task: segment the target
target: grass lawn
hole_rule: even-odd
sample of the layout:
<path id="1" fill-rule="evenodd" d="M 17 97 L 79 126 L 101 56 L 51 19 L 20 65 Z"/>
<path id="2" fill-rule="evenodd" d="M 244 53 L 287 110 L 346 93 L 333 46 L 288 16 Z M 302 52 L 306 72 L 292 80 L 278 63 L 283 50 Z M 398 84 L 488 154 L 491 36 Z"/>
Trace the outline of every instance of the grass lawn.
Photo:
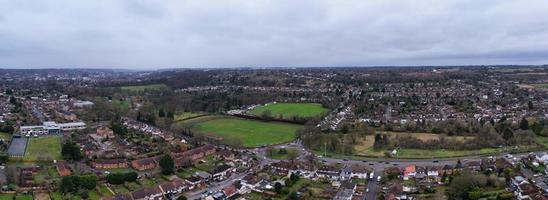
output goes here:
<path id="1" fill-rule="evenodd" d="M 289 158 L 289 154 L 294 153 L 297 155 L 298 155 L 298 150 L 294 148 L 285 148 L 285 153 L 284 151 L 280 151 L 280 149 L 275 149 L 274 148 L 273 153 L 271 156 L 268 152 L 267 155 L 267 157 L 274 159 L 276 159 L 280 160 L 284 159 L 284 160 Z"/>
<path id="2" fill-rule="evenodd" d="M 91 200 L 98 200 L 103 196 L 96 191 L 94 190 L 89 190 L 88 192 L 89 198 Z"/>
<path id="3" fill-rule="evenodd" d="M 493 154 L 500 153 L 503 149 L 491 148 L 483 148 L 485 149 L 473 150 L 449 150 L 439 149 L 435 150 L 423 149 L 398 149 L 397 155 L 393 158 L 408 159 L 418 159 L 439 158 L 460 157 L 464 156 L 481 155 Z M 367 149 L 356 153 L 357 156 L 374 157 L 385 157 L 385 153 L 389 150 L 383 149 L 376 150 L 371 147 Z M 323 152 L 317 151 L 318 154 L 323 154 Z"/>
<path id="4" fill-rule="evenodd" d="M 174 116 L 175 121 L 180 121 L 185 120 L 191 118 L 193 118 L 204 115 L 205 114 L 198 113 L 188 112 L 185 112 L 178 114 Z"/>
<path id="5" fill-rule="evenodd" d="M 548 137 L 536 136 L 535 141 L 537 144 L 542 145 L 546 148 L 548 148 Z"/>
<path id="6" fill-rule="evenodd" d="M 263 106 L 259 106 L 254 109 L 250 111 L 250 113 L 257 116 L 261 116 L 265 111 L 270 111 L 271 116 L 277 118 L 291 119 L 294 116 L 302 118 L 307 118 L 320 116 L 328 112 L 328 109 L 323 107 L 321 104 L 315 103 L 275 103 Z"/>
<path id="7" fill-rule="evenodd" d="M 61 136 L 41 136 L 39 137 L 33 137 L 29 139 L 26 152 L 23 160 L 26 161 L 51 160 L 57 159 L 58 160 L 62 158 L 61 153 Z"/>
<path id="8" fill-rule="evenodd" d="M 112 185 L 114 186 L 110 188 L 117 194 L 123 194 L 131 192 L 123 185 L 125 184 L 120 184 L 122 185 Z"/>
<path id="9" fill-rule="evenodd" d="M 12 194 L 0 194 L 0 200 L 13 200 L 14 195 Z"/>
<path id="10" fill-rule="evenodd" d="M 33 200 L 33 196 L 31 195 L 17 195 L 15 198 L 15 200 Z"/>
<path id="11" fill-rule="evenodd" d="M 110 196 L 114 195 L 107 187 L 106 185 L 102 184 L 100 185 L 99 185 L 98 189 L 99 193 L 103 196 Z"/>
<path id="12" fill-rule="evenodd" d="M 11 134 L 3 132 L 0 131 L 0 139 L 5 140 L 10 140 L 11 136 Z"/>
<path id="13" fill-rule="evenodd" d="M 122 173 L 135 172 L 135 170 L 131 168 L 118 168 L 116 169 L 105 169 L 105 171 L 107 171 L 111 173 Z"/>
<path id="14" fill-rule="evenodd" d="M 107 186 L 103 184 L 102 184 L 97 188 L 99 191 L 99 193 L 102 193 L 100 194 L 106 197 L 114 195 L 115 194 L 111 194 L 113 193 L 109 191 L 111 190 L 108 190 Z"/>
<path id="15" fill-rule="evenodd" d="M 126 110 L 130 108 L 130 102 L 128 100 L 124 100 L 114 99 L 111 101 L 112 104 L 122 110 Z"/>
<path id="16" fill-rule="evenodd" d="M 141 92 L 147 90 L 161 90 L 169 88 L 164 84 L 150 84 L 148 85 L 130 86 L 124 86 L 120 87 L 122 91 L 137 92 Z"/>
<path id="17" fill-rule="evenodd" d="M 51 197 L 52 200 L 62 200 L 62 195 L 58 190 L 57 192 L 51 193 L 50 197 Z"/>
<path id="18" fill-rule="evenodd" d="M 431 158 L 454 157 L 465 156 L 482 154 L 498 153 L 500 151 L 495 148 L 489 148 L 477 150 L 445 150 L 441 149 L 437 150 L 419 149 L 405 149 L 399 149 L 396 158 Z M 390 151 L 387 149 L 373 149 L 374 139 L 374 135 L 369 135 L 357 145 L 354 147 L 356 156 L 377 157 L 385 157 L 385 152 Z M 410 133 L 388 132 L 384 132 L 392 137 L 398 134 L 410 134 L 418 139 L 424 141 L 433 140 L 437 140 L 441 135 L 437 134 L 425 133 Z M 474 137 L 454 136 L 446 136 L 447 139 L 452 139 L 460 141 L 470 140 Z"/>
<path id="19" fill-rule="evenodd" d="M 198 171 L 200 171 L 200 170 L 194 167 L 192 167 L 190 168 L 181 169 L 183 170 L 180 172 L 176 172 L 176 175 L 179 177 L 184 179 L 192 176 Z"/>
<path id="20" fill-rule="evenodd" d="M 259 147 L 259 146 L 275 144 L 289 142 L 295 139 L 297 132 L 302 126 L 288 123 L 269 122 L 225 117 L 221 117 L 195 124 L 192 128 L 195 132 L 207 135 L 221 138 L 224 142 L 228 143 L 234 140 L 241 141 L 242 147 Z"/>

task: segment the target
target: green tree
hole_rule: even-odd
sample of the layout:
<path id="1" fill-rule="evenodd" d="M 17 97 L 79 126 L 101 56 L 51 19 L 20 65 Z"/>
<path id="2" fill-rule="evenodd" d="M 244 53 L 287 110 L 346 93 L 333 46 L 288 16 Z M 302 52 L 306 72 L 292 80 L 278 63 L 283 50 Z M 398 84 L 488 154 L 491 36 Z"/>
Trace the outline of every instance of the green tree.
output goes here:
<path id="1" fill-rule="evenodd" d="M 71 160 L 78 161 L 82 159 L 83 158 L 83 154 L 80 149 L 77 145 L 71 142 L 67 142 L 63 144 L 62 148 L 61 153 L 66 160 Z"/>
<path id="2" fill-rule="evenodd" d="M 300 176 L 296 174 L 292 173 L 290 176 L 290 180 L 294 183 L 299 181 L 300 180 Z"/>
<path id="3" fill-rule="evenodd" d="M 528 120 L 524 117 L 523 117 L 520 122 L 520 129 L 525 130 L 529 129 L 529 125 Z"/>
<path id="4" fill-rule="evenodd" d="M 106 179 L 108 183 L 117 185 L 122 184 L 125 182 L 125 175 L 122 173 L 112 173 L 107 175 Z"/>
<path id="5" fill-rule="evenodd" d="M 300 198 L 299 197 L 297 193 L 298 192 L 292 191 L 294 192 L 291 192 L 288 199 L 292 200 L 296 200 Z"/>
<path id="6" fill-rule="evenodd" d="M 503 133 L 503 138 L 508 141 L 509 140 L 513 138 L 514 137 L 513 132 L 510 128 L 506 128 Z"/>
<path id="7" fill-rule="evenodd" d="M 161 168 L 162 174 L 167 175 L 172 174 L 174 171 L 174 162 L 170 155 L 164 155 L 159 162 L 159 164 Z"/>
<path id="8" fill-rule="evenodd" d="M 187 197 L 183 195 L 179 197 L 178 196 L 177 200 L 187 200 Z"/>
<path id="9" fill-rule="evenodd" d="M 164 108 L 160 108 L 158 116 L 161 117 L 165 117 L 166 115 L 163 109 Z"/>
<path id="10" fill-rule="evenodd" d="M 277 194 L 281 194 L 282 192 L 283 187 L 281 183 L 280 182 L 276 182 L 274 186 L 274 190 Z"/>
<path id="11" fill-rule="evenodd" d="M 133 182 L 137 180 L 138 176 L 139 175 L 135 172 L 128 172 L 124 174 L 124 180 L 128 182 Z"/>
<path id="12" fill-rule="evenodd" d="M 128 131 L 127 128 L 120 123 L 118 122 L 113 122 L 111 123 L 111 127 L 112 129 L 114 134 L 120 135 L 123 136 L 123 135 L 127 134 Z"/>
<path id="13" fill-rule="evenodd" d="M 78 177 L 74 176 L 65 176 L 67 177 L 63 177 L 60 184 L 60 189 L 62 193 L 69 193 L 76 192 L 78 189 L 79 185 L 78 181 L 79 183 Z"/>
<path id="14" fill-rule="evenodd" d="M 468 198 L 472 200 L 476 200 L 480 199 L 483 193 L 483 192 L 480 187 L 475 187 L 473 190 L 468 193 Z"/>
<path id="15" fill-rule="evenodd" d="M 95 188 L 97 184 L 98 179 L 96 175 L 90 174 L 92 175 L 87 175 L 81 176 L 79 182 L 82 187 L 90 190 Z"/>

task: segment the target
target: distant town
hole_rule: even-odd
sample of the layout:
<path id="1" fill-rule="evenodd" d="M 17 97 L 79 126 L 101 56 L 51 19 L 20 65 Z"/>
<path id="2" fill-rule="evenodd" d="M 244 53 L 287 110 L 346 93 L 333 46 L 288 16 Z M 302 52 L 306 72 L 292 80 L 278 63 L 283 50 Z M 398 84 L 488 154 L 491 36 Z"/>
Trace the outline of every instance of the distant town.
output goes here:
<path id="1" fill-rule="evenodd" d="M 201 69 L 174 69 L 143 71 L 96 69 L 0 69 L 0 199 L 65 199 L 122 200 L 177 199 L 236 200 L 285 199 L 386 200 L 443 199 L 497 199 L 543 200 L 548 198 L 548 65 L 512 66 L 495 65 L 489 66 L 360 67 Z"/>

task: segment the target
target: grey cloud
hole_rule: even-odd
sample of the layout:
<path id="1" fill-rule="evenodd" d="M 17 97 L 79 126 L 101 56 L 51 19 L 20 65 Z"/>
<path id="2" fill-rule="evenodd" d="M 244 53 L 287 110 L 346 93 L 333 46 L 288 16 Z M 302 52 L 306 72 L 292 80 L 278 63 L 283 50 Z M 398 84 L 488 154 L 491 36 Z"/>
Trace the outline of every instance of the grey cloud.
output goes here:
<path id="1" fill-rule="evenodd" d="M 187 67 L 288 66 L 405 65 L 502 64 L 530 64 L 548 63 L 548 2 L 543 0 L 513 1 L 493 0 L 479 1 L 475 0 L 357 1 L 315 1 L 311 0 L 295 1 L 248 1 L 242 0 L 220 1 L 133 1 L 125 0 L 103 1 L 18 1 L 0 0 L 0 67 L 103 67 L 112 66 L 134 68 Z"/>

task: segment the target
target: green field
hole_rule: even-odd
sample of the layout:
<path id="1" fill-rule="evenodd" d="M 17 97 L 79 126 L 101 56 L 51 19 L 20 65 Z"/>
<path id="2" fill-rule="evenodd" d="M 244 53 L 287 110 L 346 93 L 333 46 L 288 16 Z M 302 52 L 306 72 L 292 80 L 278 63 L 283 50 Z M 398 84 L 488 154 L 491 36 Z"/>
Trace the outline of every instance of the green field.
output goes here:
<path id="1" fill-rule="evenodd" d="M 183 112 L 174 116 L 175 120 L 176 121 L 180 121 L 188 119 L 193 118 L 200 116 L 205 115 L 205 114 L 189 112 Z"/>
<path id="2" fill-rule="evenodd" d="M 54 160 L 54 159 L 58 160 L 62 158 L 61 153 L 61 136 L 42 136 L 40 137 L 34 137 L 30 138 L 27 145 L 27 149 L 23 160 L 26 161 Z"/>
<path id="3" fill-rule="evenodd" d="M 270 116 L 277 118 L 291 119 L 293 117 L 307 118 L 320 116 L 328 112 L 327 108 L 322 107 L 322 105 L 317 103 L 274 103 L 263 106 L 259 106 L 254 109 L 250 111 L 250 113 L 257 116 L 261 116 L 266 112 L 270 112 Z"/>
<path id="4" fill-rule="evenodd" d="M 11 138 L 11 134 L 3 132 L 0 131 L 0 139 L 5 140 L 10 140 Z"/>
<path id="5" fill-rule="evenodd" d="M 284 160 L 289 159 L 290 154 L 299 155 L 299 151 L 295 148 L 285 148 L 285 151 L 284 151 L 279 148 L 275 148 L 277 149 L 273 149 L 272 152 L 268 152 L 267 151 L 266 156 L 273 159 Z"/>
<path id="6" fill-rule="evenodd" d="M 539 84 L 531 84 L 533 87 L 538 88 L 544 89 L 548 89 L 548 83 L 541 83 Z"/>
<path id="7" fill-rule="evenodd" d="M 163 84 L 150 84 L 148 85 L 128 86 L 124 86 L 120 87 L 122 91 L 137 92 L 142 92 L 146 90 L 160 90 L 167 89 L 168 87 L 167 85 Z"/>
<path id="8" fill-rule="evenodd" d="M 14 195 L 12 194 L 0 194 L 0 200 L 13 200 Z"/>
<path id="9" fill-rule="evenodd" d="M 266 122 L 236 118 L 224 117 L 216 117 L 206 121 L 198 122 L 192 126 L 193 130 L 198 133 L 221 138 L 227 143 L 235 140 L 240 141 L 243 147 L 258 147 L 258 146 L 274 144 L 289 142 L 295 139 L 297 131 L 302 127 L 294 124 L 273 122 Z"/>
<path id="10" fill-rule="evenodd" d="M 122 110 L 128 110 L 130 107 L 130 102 L 127 100 L 123 100 L 113 99 L 111 102 L 112 104 Z"/>

